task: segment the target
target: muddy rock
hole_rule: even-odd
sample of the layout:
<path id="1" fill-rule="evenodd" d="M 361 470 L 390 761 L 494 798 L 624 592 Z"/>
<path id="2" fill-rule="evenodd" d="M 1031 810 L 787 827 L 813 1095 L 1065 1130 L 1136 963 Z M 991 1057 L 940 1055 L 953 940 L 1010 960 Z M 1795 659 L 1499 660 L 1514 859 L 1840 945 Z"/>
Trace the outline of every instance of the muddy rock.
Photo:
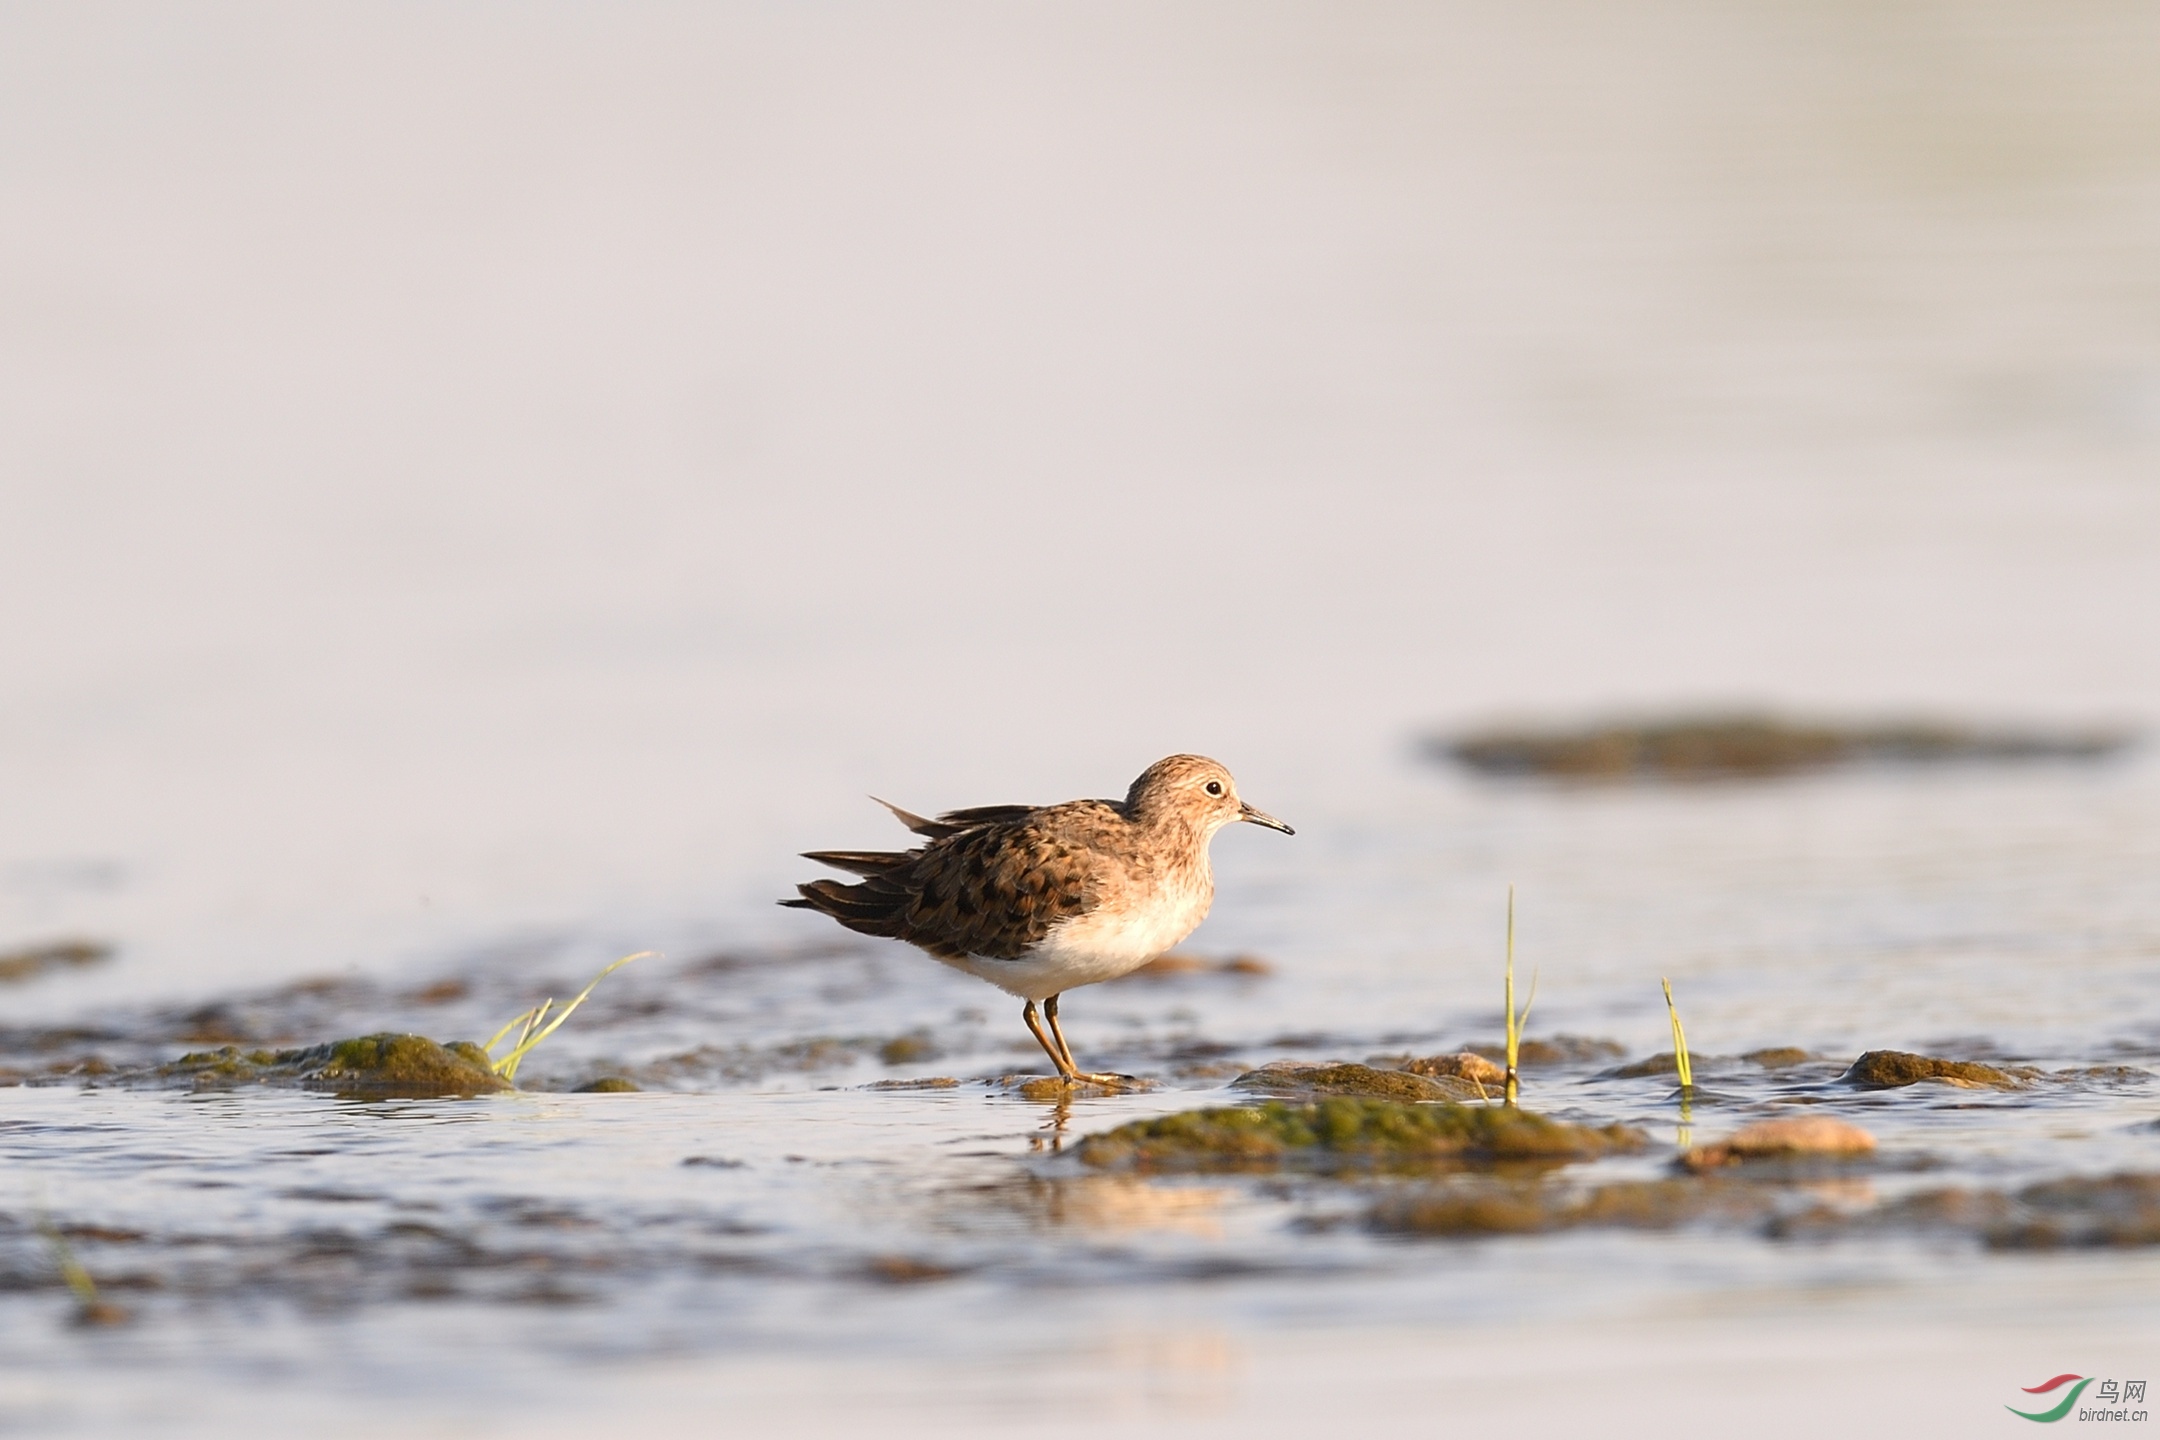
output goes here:
<path id="1" fill-rule="evenodd" d="M 63 970 L 84 967 L 107 959 L 113 954 L 111 947 L 97 942 L 81 940 L 66 940 L 0 952 L 0 984 L 24 982 Z"/>
<path id="2" fill-rule="evenodd" d="M 883 1042 L 878 1049 L 878 1060 L 889 1066 L 909 1065 L 940 1058 L 943 1052 L 927 1032 L 916 1031 L 894 1037 Z"/>
<path id="3" fill-rule="evenodd" d="M 1242 954 L 1219 958 L 1202 956 L 1179 952 L 1169 952 L 1121 978 L 1128 981 L 1162 980 L 1190 976 L 1219 976 L 1248 979 L 1265 977 L 1273 973 L 1274 965 L 1256 956 Z"/>
<path id="4" fill-rule="evenodd" d="M 1626 1054 L 1625 1047 L 1609 1039 L 1562 1034 L 1549 1037 L 1522 1040 L 1518 1046 L 1518 1066 L 1522 1068 L 1570 1063 L 1593 1062 L 1620 1058 Z M 1505 1063 L 1505 1045 L 1495 1042 L 1472 1045 L 1465 1048 L 1496 1063 Z"/>
<path id="5" fill-rule="evenodd" d="M 1674 1052 L 1666 1051 L 1604 1072 L 1604 1078 L 1643 1078 L 1678 1074 L 1678 1063 Z M 1692 1066 L 1700 1067 L 1709 1057 L 1691 1056 Z"/>
<path id="6" fill-rule="evenodd" d="M 1490 1088 L 1505 1083 L 1505 1067 L 1469 1050 L 1455 1053 L 1408 1059 L 1397 1063 L 1394 1068 L 1413 1074 L 1435 1078 L 1465 1080 Z"/>
<path id="7" fill-rule="evenodd" d="M 1316 1064 L 1278 1061 L 1241 1075 L 1231 1082 L 1233 1088 L 1279 1097 L 1356 1096 L 1403 1102 L 1463 1100 L 1479 1098 L 1475 1085 L 1461 1080 L 1346 1063 Z"/>
<path id="8" fill-rule="evenodd" d="M 1447 1162 L 1505 1160 L 1571 1160 L 1640 1149 L 1648 1142 L 1641 1131 L 1620 1125 L 1592 1128 L 1502 1106 L 1421 1103 L 1353 1097 L 1328 1097 L 1304 1105 L 1272 1101 L 1260 1105 L 1202 1109 L 1132 1123 L 1083 1141 L 1077 1152 L 1083 1162 L 1098 1168 L 1169 1172 L 1230 1170 L 1387 1168 Z"/>
<path id="9" fill-rule="evenodd" d="M 1808 1115 L 1773 1118 L 1747 1125 L 1723 1141 L 1693 1148 L 1681 1155 L 1679 1163 L 1686 1169 L 1700 1171 L 1756 1160 L 1807 1157 L 1849 1158 L 1874 1154 L 1878 1142 L 1865 1129 L 1830 1116 Z"/>
<path id="10" fill-rule="evenodd" d="M 2124 731 L 2044 731 L 1983 729 L 1927 722 L 1839 724 L 1787 720 L 1755 714 L 1706 714 L 1568 728 L 1499 728 L 1428 742 L 1431 753 L 1485 774 L 1583 780 L 1689 781 L 1772 777 L 1852 764 L 1918 764 L 2102 759 L 2127 749 L 2134 737 Z"/>
<path id="11" fill-rule="evenodd" d="M 2017 1193 L 2018 1210 L 1989 1227 L 1984 1238 L 1992 1249 L 2143 1246 L 2160 1244 L 2160 1174 L 2122 1173 L 2104 1177 L 2074 1177 L 2032 1185 Z"/>
<path id="12" fill-rule="evenodd" d="M 1782 1069 L 1804 1063 L 1814 1058 L 1807 1050 L 1797 1047 L 1769 1047 L 1744 1053 L 1740 1058 L 1765 1069 Z"/>
<path id="13" fill-rule="evenodd" d="M 1865 1052 L 1841 1077 L 1845 1082 L 1864 1089 L 1896 1088 L 1935 1079 L 1966 1088 L 2017 1088 L 2032 1072 L 2021 1074 L 1978 1062 L 1958 1061 L 1890 1050 Z"/>
<path id="14" fill-rule="evenodd" d="M 1449 1237 L 1538 1233 L 1586 1227 L 1663 1230 L 1701 1222 L 1744 1224 L 1759 1222 L 1776 1208 L 1775 1192 L 1762 1186 L 1725 1184 L 1699 1179 L 1626 1180 L 1579 1191 L 1542 1182 L 1481 1181 L 1383 1197 L 1367 1212 L 1367 1225 L 1384 1232 Z"/>

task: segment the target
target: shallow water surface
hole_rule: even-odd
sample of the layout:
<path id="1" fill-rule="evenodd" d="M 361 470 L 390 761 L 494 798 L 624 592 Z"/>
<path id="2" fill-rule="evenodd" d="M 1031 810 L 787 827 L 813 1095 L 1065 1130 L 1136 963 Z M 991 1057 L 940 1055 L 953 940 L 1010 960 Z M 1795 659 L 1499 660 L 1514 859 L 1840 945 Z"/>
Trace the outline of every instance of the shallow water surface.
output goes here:
<path id="1" fill-rule="evenodd" d="M 1135 978 L 1074 993 L 1066 1012 L 1083 1061 L 1143 1076 L 1142 1092 L 1029 1100 L 1014 1077 L 1044 1068 L 1006 999 L 907 951 L 806 928 L 800 947 L 645 960 L 610 978 L 504 1096 L 368 1102 L 257 1085 L 158 1079 L 145 1067 L 214 1042 L 272 1046 L 385 1027 L 478 1036 L 552 986 L 499 957 L 394 984 L 355 979 L 239 993 L 198 1006 L 109 1009 L 75 1030 L 27 1025 L 1 1034 L 21 1084 L 0 1092 L 0 1144 L 17 1187 L 0 1240 L 12 1425 L 87 1434 L 146 1409 L 174 1375 L 219 1376 L 290 1415 L 500 1416 L 544 1430 L 631 1386 L 654 1426 L 684 1425 L 710 1402 L 843 1427 L 894 1403 L 918 1420 L 994 1424 L 1028 1393 L 1076 1391 L 1068 1416 L 1260 1424 L 1280 1347 L 1324 1353 L 1386 1414 L 1502 1334 L 1575 1336 L 1571 1361 L 1654 1377 L 1659 1362 L 1625 1352 L 1644 1327 L 1705 1345 L 1745 1314 L 1855 1366 L 1947 1328 L 1974 1330 L 1970 1355 L 2014 1352 L 2018 1335 L 2119 1355 L 2160 1336 L 2160 1245 L 2031 1239 L 1912 1208 L 1950 1191 L 2011 1197 L 2042 1181 L 2160 1171 L 2160 1001 L 2146 983 L 2160 924 L 2144 856 L 2119 851 L 2157 833 L 2154 766 L 1954 778 L 1873 773 L 1703 794 L 1479 787 L 1425 776 L 1421 816 L 1315 828 L 1316 864 L 1228 875 L 1222 905 L 1243 940 L 1279 924 L 1282 947 L 1262 962 Z M 1649 1150 L 1553 1170 L 1146 1176 L 1089 1169 L 1073 1142 L 1135 1118 L 1252 1099 L 1225 1082 L 1271 1058 L 1367 1060 L 1491 1041 L 1497 1030 L 1499 875 L 1522 868 L 1522 968 L 1539 972 L 1532 1037 L 1573 1031 L 1605 1040 L 1524 1072 L 1526 1104 L 1569 1119 L 1641 1126 Z M 1663 1181 L 1676 1146 L 1793 1112 L 1844 1116 L 1880 1139 L 1878 1159 L 1766 1181 L 1741 1214 L 1526 1234 L 1402 1233 L 1381 1222 L 1388 1200 L 1486 1186 L 1578 1187 Z M 1860 1048 L 1917 1049 L 2040 1072 L 2020 1088 L 1855 1090 L 1839 1078 Z M 1612 1073 L 1668 1045 L 1658 975 L 1673 976 L 1696 1054 L 1698 1096 L 1683 1113 L 1670 1075 Z M 74 1328 L 41 1213 L 130 1319 L 119 1327 Z M 1431 910 L 1377 910 L 1373 854 L 1416 860 L 1448 845 Z M 564 1094 L 601 1074 L 632 1077 L 643 1093 Z M 2010 1376 L 1940 1414 L 1955 1434 Z M 1769 1066 L 1737 1056 L 1774 1043 L 1813 1057 Z M 233 1414 L 212 1398 L 194 1416 L 207 1431 Z M 1367 906 L 1388 925 L 1318 921 Z M 807 1383 L 821 1355 L 852 1378 Z M 1878 1376 L 1868 1404 L 1902 1404 Z"/>

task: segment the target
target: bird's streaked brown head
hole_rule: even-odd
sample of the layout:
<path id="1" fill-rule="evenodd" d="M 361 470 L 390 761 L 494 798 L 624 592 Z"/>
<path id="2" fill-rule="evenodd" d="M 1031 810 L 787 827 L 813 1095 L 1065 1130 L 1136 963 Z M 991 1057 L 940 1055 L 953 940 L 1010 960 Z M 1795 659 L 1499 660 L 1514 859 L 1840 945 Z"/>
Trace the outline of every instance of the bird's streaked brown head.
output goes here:
<path id="1" fill-rule="evenodd" d="M 1184 821 L 1208 836 L 1231 822 L 1245 821 L 1293 835 L 1292 827 L 1244 803 L 1238 795 L 1234 779 L 1222 764 L 1203 756 L 1182 754 L 1169 756 L 1148 767 L 1132 784 L 1125 803 L 1129 816 L 1142 823 L 1161 823 L 1172 819 Z"/>

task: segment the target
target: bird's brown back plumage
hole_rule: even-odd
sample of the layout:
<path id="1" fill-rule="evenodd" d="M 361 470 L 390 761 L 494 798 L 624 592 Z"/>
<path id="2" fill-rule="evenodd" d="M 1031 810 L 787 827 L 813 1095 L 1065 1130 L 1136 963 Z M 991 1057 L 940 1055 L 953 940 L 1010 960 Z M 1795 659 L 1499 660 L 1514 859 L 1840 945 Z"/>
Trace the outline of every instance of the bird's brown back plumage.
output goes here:
<path id="1" fill-rule="evenodd" d="M 928 844 L 906 852 L 808 851 L 804 857 L 865 877 L 856 884 L 821 879 L 798 886 L 799 898 L 782 904 L 821 911 L 857 933 L 906 941 L 946 960 L 970 956 L 1016 960 L 1057 924 L 1086 912 L 1098 899 L 1095 848 L 1130 826 L 1118 804 L 1091 800 L 1049 807 L 995 806 L 950 812 L 928 820 L 888 806 L 912 831 L 932 837 Z"/>

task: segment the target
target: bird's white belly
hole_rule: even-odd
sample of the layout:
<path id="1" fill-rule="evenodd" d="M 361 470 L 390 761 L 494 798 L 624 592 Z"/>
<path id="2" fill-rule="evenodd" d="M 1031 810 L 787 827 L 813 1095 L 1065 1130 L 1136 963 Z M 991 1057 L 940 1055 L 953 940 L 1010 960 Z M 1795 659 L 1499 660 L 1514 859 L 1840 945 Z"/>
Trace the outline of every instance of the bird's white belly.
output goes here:
<path id="1" fill-rule="evenodd" d="M 1189 894 L 1166 896 L 1161 904 L 1122 910 L 1105 907 L 1060 923 L 1022 957 L 1009 960 L 971 956 L 952 964 L 1023 999 L 1040 1000 L 1072 988 L 1116 978 L 1145 965 L 1186 938 L 1206 918 L 1212 888 Z"/>

